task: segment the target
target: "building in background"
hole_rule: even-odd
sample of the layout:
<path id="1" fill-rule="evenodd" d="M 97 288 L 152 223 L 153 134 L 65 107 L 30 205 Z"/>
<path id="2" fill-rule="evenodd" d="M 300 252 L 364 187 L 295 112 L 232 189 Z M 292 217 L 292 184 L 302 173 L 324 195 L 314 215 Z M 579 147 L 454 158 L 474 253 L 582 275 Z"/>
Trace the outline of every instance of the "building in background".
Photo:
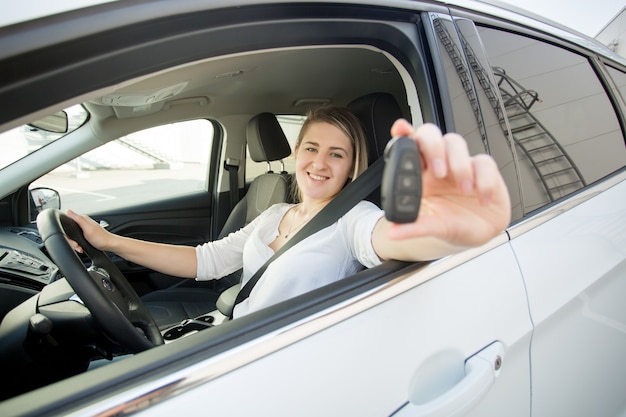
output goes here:
<path id="1" fill-rule="evenodd" d="M 603 43 L 615 52 L 622 56 L 626 57 L 626 5 L 614 18 L 610 20 L 604 28 L 596 35 L 596 39 Z"/>

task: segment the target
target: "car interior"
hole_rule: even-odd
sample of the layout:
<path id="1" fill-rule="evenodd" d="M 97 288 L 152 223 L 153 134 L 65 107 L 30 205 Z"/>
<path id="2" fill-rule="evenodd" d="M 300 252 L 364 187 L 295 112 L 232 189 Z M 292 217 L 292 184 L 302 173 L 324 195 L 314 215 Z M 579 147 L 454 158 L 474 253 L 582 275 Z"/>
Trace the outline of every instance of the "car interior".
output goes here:
<path id="1" fill-rule="evenodd" d="M 617 415 L 623 408 L 624 366 L 614 366 L 623 358 L 625 266 L 624 149 L 626 80 L 625 62 L 595 42 L 539 16 L 527 16 L 496 1 L 357 1 L 335 2 L 97 0 L 85 2 L 48 2 L 51 8 L 12 7 L 0 29 L 0 285 L 0 368 L 5 376 L 0 393 L 0 416 L 173 414 L 182 413 L 309 415 L 348 414 L 362 415 Z M 392 122 L 402 117 L 417 127 L 427 121 L 464 136 L 470 154 L 491 154 L 509 190 L 512 220 L 506 229 L 489 242 L 432 262 L 385 261 L 340 279 L 323 273 L 318 257 L 299 257 L 297 268 L 272 267 L 287 278 L 285 287 L 297 288 L 303 272 L 328 284 L 247 314 L 232 314 L 245 289 L 238 266 L 225 262 L 219 279 L 187 279 L 159 272 L 91 246 L 66 210 L 87 215 L 103 228 L 123 237 L 193 247 L 227 237 L 276 203 L 294 203 L 295 141 L 309 111 L 324 105 L 348 107 L 362 123 L 368 144 L 369 166 L 269 259 L 320 225 L 366 198 L 381 207 L 381 162 L 396 154 L 387 152 Z M 319 245 L 321 251 L 332 252 L 335 245 Z M 194 269 L 166 258 L 176 268 Z M 244 259 L 247 277 L 253 261 Z"/>
<path id="2" fill-rule="evenodd" d="M 112 210 L 96 208 L 88 214 L 115 233 L 148 240 L 195 245 L 225 236 L 245 225 L 266 208 L 277 202 L 293 202 L 291 173 L 284 162 L 292 154 L 292 148 L 279 119 L 283 117 L 304 117 L 309 109 L 322 105 L 344 106 L 353 111 L 362 122 L 368 140 L 370 164 L 380 157 L 390 137 L 389 129 L 395 119 L 421 120 L 417 96 L 404 84 L 409 72 L 389 54 L 372 46 L 350 45 L 331 45 L 273 49 L 206 59 L 140 77 L 90 94 L 79 101 L 89 115 L 84 124 L 29 156 L 33 161 L 29 171 L 16 174 L 31 179 L 12 196 L 23 200 L 39 177 L 103 144 L 147 128 L 196 119 L 208 119 L 215 128 L 205 189 L 192 194 Z M 13 366 L 23 371 L 10 396 L 86 370 L 91 362 L 103 358 L 107 361 L 120 354 L 138 352 L 150 346 L 168 342 L 222 322 L 228 316 L 239 285 L 239 272 L 228 273 L 222 280 L 203 282 L 165 276 L 128 263 L 112 254 L 102 268 L 95 259 L 102 259 L 102 253 L 88 251 L 79 264 L 68 268 L 72 254 L 63 249 L 57 259 L 48 244 L 42 245 L 40 234 L 66 234 L 80 242 L 80 232 L 75 231 L 64 216 L 58 215 L 3 229 L 0 243 L 8 254 L 10 250 L 41 263 L 53 285 L 28 270 L 10 270 L 12 279 L 21 286 L 3 285 L 1 292 L 10 303 L 3 302 L 5 320 L 17 323 L 6 332 L 19 338 L 25 321 L 35 330 L 27 343 L 28 358 L 24 359 L 19 341 L 4 346 L 2 357 L 13 362 Z M 70 288 L 61 276 L 84 275 L 89 262 L 97 264 L 91 275 L 115 265 L 121 272 L 119 279 L 111 278 L 119 288 L 126 280 L 135 294 L 119 303 L 142 304 L 137 312 L 126 312 L 126 320 L 112 315 L 88 315 L 88 325 L 77 326 L 73 313 L 57 301 L 71 296 L 74 290 L 84 299 L 83 291 Z M 34 319 L 18 307 L 41 291 L 38 310 L 49 312 Z M 136 336 L 120 336 L 125 332 L 138 333 L 134 327 L 140 327 L 144 334 L 156 333 L 147 344 L 133 340 Z M 117 326 L 107 327 L 107 322 L 125 321 L 126 328 L 133 313 L 142 317 L 125 330 Z M 246 166 L 262 166 L 258 175 L 246 175 Z M 380 205 L 380 193 L 378 189 L 367 198 Z M 34 236 L 33 242 L 15 244 L 25 236 Z M 21 213 L 20 218 L 33 219 L 33 213 Z M 54 322 L 54 337 L 45 329 Z M 61 194 L 61 210 L 73 208 L 65 205 Z M 135 152 L 151 152 L 146 147 Z"/>

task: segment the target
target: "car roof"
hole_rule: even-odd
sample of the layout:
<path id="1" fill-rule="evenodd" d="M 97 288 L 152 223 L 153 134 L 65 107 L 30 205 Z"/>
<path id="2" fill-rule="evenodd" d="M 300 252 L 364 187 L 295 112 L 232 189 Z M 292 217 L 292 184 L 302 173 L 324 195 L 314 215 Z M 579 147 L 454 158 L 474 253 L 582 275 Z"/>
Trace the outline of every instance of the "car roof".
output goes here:
<path id="1" fill-rule="evenodd" d="M 266 111 L 278 114 L 304 114 L 309 107 L 325 103 L 347 105 L 350 100 L 371 92 L 384 91 L 393 94 L 408 114 L 400 65 L 387 53 L 370 45 L 348 45 L 339 43 L 321 48 L 309 47 L 278 48 L 271 50 L 259 50 L 252 53 L 224 55 L 214 59 L 202 59 L 123 81 L 115 85 L 104 86 L 99 96 L 91 95 L 85 98 L 85 105 L 97 121 L 113 117 L 119 121 L 118 129 L 109 130 L 111 135 L 120 135 L 132 130 L 130 119 L 147 116 L 161 109 L 166 97 L 170 105 L 196 106 L 195 116 L 218 119 L 223 116 L 237 114 L 250 116 Z M 112 33 L 130 23 L 155 20 L 161 17 L 202 10 L 230 8 L 262 4 L 283 6 L 277 2 L 235 0 L 206 2 L 124 1 L 85 0 L 78 2 L 60 2 L 57 8 L 42 9 L 50 13 L 65 12 L 72 7 L 83 7 L 40 22 L 48 28 L 40 35 L 20 36 L 20 25 L 15 25 L 15 42 L 6 42 L 0 53 L 0 59 L 74 39 L 79 36 L 106 31 Z M 454 0 L 449 2 L 429 2 L 431 9 L 445 11 L 447 7 L 460 11 L 473 10 L 487 17 L 494 16 L 498 18 L 534 27 L 616 60 L 626 62 L 594 40 L 537 16 L 521 15 L 520 11 L 502 3 L 491 1 Z M 424 3 L 409 1 L 399 1 L 392 4 L 408 10 L 424 10 Z M 348 4 L 385 7 L 386 3 L 379 1 L 343 1 Z M 161 111 L 160 118 L 151 122 L 149 117 L 144 118 L 145 127 L 167 122 Z M 43 109 L 40 113 L 59 110 L 62 103 L 52 109 Z M 331 79 L 342 80 L 342 86 L 326 81 Z M 18 125 L 16 120 L 2 126 L 6 128 Z M 76 17 L 74 26 L 67 23 L 71 17 Z M 283 4 L 303 4 L 306 2 L 291 1 Z M 32 16 L 41 15 L 41 11 L 32 11 Z M 160 98 L 158 103 L 149 103 L 155 97 Z M 6 32 L 9 41 L 14 31 Z M 157 3 L 163 7 L 148 7 Z M 29 33 L 27 25 L 22 33 Z M 120 7 L 127 13 L 118 13 Z"/>

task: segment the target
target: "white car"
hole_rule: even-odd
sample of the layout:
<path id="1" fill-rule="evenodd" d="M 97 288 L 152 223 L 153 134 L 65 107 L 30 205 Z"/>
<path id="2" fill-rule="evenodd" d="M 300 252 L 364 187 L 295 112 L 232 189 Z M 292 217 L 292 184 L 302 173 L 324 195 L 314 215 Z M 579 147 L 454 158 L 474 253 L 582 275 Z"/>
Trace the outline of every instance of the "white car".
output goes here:
<path id="1" fill-rule="evenodd" d="M 243 1 L 111 1 L 39 17 L 5 17 L 0 36 L 0 359 L 3 376 L 0 407 L 1 416 L 207 415 L 354 416 L 626 416 L 626 349 L 626 62 L 595 41 L 558 25 L 480 1 Z M 387 143 L 391 121 L 402 116 L 416 125 L 428 121 L 466 136 L 472 153 L 490 153 L 499 165 L 512 199 L 512 221 L 507 230 L 485 245 L 429 263 L 389 262 L 242 318 L 228 320 L 228 297 L 239 282 L 236 275 L 208 284 L 158 274 L 113 255 L 93 251 L 80 259 L 64 242 L 64 234 L 81 238 L 59 209 L 87 213 L 116 234 L 162 242 L 197 245 L 243 225 L 266 206 L 288 198 L 283 188 L 268 188 L 262 181 L 286 185 L 294 168 L 289 149 L 309 108 L 329 103 L 350 108 L 360 117 L 368 134 L 372 163 Z"/>

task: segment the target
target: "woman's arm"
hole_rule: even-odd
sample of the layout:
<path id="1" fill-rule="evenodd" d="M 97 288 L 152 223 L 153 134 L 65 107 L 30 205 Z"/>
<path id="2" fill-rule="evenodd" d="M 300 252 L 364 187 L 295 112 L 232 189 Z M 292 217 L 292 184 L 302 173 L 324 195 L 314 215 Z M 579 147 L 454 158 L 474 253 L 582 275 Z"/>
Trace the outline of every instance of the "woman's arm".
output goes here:
<path id="1" fill-rule="evenodd" d="M 129 261 L 162 273 L 183 278 L 195 278 L 197 273 L 197 263 L 195 247 L 155 243 L 124 237 L 111 233 L 104 229 L 88 216 L 80 215 L 68 210 L 67 214 L 80 226 L 86 239 L 96 248 L 103 251 L 110 251 Z M 72 246 L 78 251 L 83 251 L 75 242 L 71 241 Z"/>
<path id="2" fill-rule="evenodd" d="M 458 252 L 466 248 L 483 244 L 503 231 L 510 222 L 510 200 L 507 188 L 494 160 L 487 155 L 470 156 L 465 140 L 457 134 L 442 134 L 438 128 L 431 124 L 422 125 L 415 131 L 406 120 L 398 120 L 391 129 L 392 136 L 408 136 L 416 140 L 422 159 L 422 197 L 418 219 L 414 223 L 394 224 L 382 217 L 376 225 L 372 237 L 373 247 L 381 259 L 418 260 L 430 260 Z"/>

